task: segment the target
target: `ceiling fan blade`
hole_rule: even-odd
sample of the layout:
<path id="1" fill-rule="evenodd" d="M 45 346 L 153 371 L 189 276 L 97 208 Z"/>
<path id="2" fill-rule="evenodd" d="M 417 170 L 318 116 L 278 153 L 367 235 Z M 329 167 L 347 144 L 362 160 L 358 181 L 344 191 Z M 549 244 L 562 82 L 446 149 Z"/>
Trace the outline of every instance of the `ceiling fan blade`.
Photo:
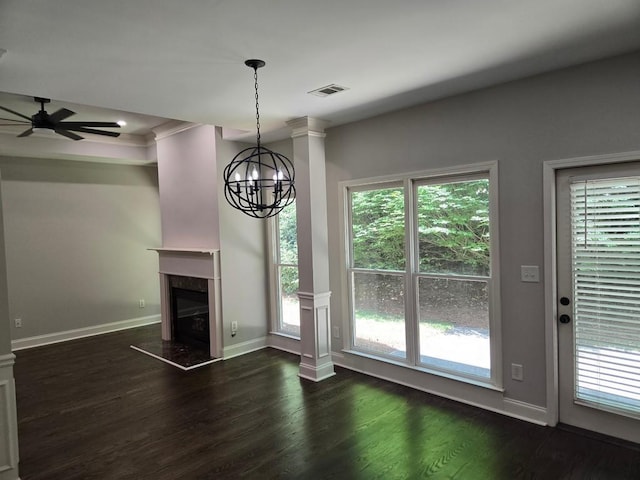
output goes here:
<path id="1" fill-rule="evenodd" d="M 5 118 L 0 117 L 0 120 L 14 122 L 14 124 L 31 124 L 31 121 L 27 122 L 20 120 L 11 119 Z"/>
<path id="2" fill-rule="evenodd" d="M 0 109 L 17 116 L 27 120 L 30 122 L 31 122 L 31 117 L 26 116 L 18 112 L 12 110 L 5 107 L 0 106 Z"/>
<path id="3" fill-rule="evenodd" d="M 22 123 L 0 123 L 0 126 L 6 127 L 15 126 L 22 126 L 25 124 L 21 122 Z"/>
<path id="4" fill-rule="evenodd" d="M 113 137 L 117 137 L 120 136 L 120 132 L 114 132 L 98 130 L 89 128 L 79 127 L 69 127 L 65 125 L 65 128 L 68 130 L 79 132 L 95 134 L 100 135 Z"/>
<path id="5" fill-rule="evenodd" d="M 16 137 L 26 137 L 32 134 L 33 132 L 33 128 L 29 128 L 29 129 L 23 132 Z"/>
<path id="6" fill-rule="evenodd" d="M 55 132 L 66 137 L 76 141 L 78 140 L 82 140 L 84 138 L 80 136 L 67 130 L 61 129 L 55 129 Z"/>
<path id="7" fill-rule="evenodd" d="M 67 128 L 90 127 L 105 127 L 120 128 L 120 125 L 114 122 L 83 122 L 77 121 L 79 122 L 60 122 L 59 125 Z"/>
<path id="8" fill-rule="evenodd" d="M 65 108 L 61 108 L 55 112 L 50 115 L 49 116 L 50 121 L 54 123 L 57 123 L 75 114 L 76 113 L 72 111 Z"/>

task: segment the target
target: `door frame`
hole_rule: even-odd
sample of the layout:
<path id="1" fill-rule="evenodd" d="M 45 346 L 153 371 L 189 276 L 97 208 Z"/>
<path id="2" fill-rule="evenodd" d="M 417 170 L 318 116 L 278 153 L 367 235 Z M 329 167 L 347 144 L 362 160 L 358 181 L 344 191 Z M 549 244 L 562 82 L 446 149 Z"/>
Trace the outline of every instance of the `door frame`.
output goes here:
<path id="1" fill-rule="evenodd" d="M 543 161 L 543 212 L 544 234 L 544 287 L 545 309 L 545 347 L 546 369 L 546 406 L 547 424 L 551 426 L 557 425 L 559 417 L 559 376 L 558 351 L 557 302 L 557 272 L 556 263 L 557 259 L 556 242 L 556 171 L 561 169 L 630 162 L 640 160 L 640 150 L 626 152 Z"/>

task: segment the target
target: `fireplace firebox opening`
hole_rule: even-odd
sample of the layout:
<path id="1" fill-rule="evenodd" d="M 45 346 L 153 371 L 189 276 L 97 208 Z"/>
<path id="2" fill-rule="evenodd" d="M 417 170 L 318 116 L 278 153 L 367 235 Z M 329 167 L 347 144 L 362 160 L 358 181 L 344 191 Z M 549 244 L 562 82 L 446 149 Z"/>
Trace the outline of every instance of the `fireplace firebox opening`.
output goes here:
<path id="1" fill-rule="evenodd" d="M 210 336 L 208 296 L 207 283 L 205 279 L 172 276 L 170 282 L 171 302 L 171 323 L 172 339 L 176 342 L 186 344 L 210 353 Z"/>

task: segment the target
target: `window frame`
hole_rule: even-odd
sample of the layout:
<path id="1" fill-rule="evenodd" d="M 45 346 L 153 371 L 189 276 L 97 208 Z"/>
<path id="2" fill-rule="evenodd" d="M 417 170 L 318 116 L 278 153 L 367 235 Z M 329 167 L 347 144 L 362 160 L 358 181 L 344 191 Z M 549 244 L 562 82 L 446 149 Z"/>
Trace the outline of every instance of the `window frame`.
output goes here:
<path id="1" fill-rule="evenodd" d="M 498 161 L 474 164 L 357 180 L 344 181 L 340 183 L 343 242 L 342 274 L 346 288 L 343 292 L 343 352 L 355 354 L 440 376 L 494 389 L 502 389 L 503 380 L 500 297 L 498 182 Z M 418 279 L 425 274 L 419 272 L 417 214 L 417 187 L 423 185 L 478 180 L 489 179 L 489 205 L 490 265 L 488 282 L 490 343 L 490 376 L 486 378 L 443 369 L 421 363 L 419 346 L 418 289 Z M 384 355 L 357 347 L 354 343 L 354 316 L 352 272 L 359 270 L 353 268 L 353 233 L 351 213 L 351 193 L 399 186 L 403 185 L 405 198 L 405 303 L 406 359 Z M 477 277 L 469 274 L 469 280 Z"/>

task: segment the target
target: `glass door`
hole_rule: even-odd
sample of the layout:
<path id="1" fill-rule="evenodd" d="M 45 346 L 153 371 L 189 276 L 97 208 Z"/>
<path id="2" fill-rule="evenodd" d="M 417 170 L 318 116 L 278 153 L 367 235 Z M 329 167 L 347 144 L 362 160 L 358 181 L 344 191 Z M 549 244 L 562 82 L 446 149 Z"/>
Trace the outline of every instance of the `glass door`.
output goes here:
<path id="1" fill-rule="evenodd" d="M 558 299 L 559 417 L 561 422 L 640 443 L 640 165 L 635 163 L 563 170 L 556 176 L 557 205 Z"/>

